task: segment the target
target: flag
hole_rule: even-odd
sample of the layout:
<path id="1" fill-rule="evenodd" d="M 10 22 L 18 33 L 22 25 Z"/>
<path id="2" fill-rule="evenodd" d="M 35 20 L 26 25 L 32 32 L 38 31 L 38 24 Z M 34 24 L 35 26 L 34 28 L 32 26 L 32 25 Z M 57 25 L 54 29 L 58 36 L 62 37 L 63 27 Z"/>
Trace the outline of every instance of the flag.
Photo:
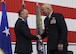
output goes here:
<path id="1" fill-rule="evenodd" d="M 22 9 L 26 9 L 25 8 L 24 0 L 22 0 Z"/>
<path id="2" fill-rule="evenodd" d="M 42 33 L 42 20 L 40 11 L 40 7 L 37 2 L 36 7 L 36 25 L 37 31 L 36 30 L 37 34 L 37 35 L 41 35 Z M 43 44 L 42 40 L 38 41 L 37 41 L 36 45 L 37 49 L 37 54 L 44 54 Z"/>
<path id="3" fill-rule="evenodd" d="M 26 9 L 25 8 L 24 0 L 22 0 L 22 9 Z M 24 21 L 27 23 L 27 20 Z"/>
<path id="4" fill-rule="evenodd" d="M 12 54 L 12 50 L 11 43 L 9 30 L 7 17 L 6 8 L 4 1 L 2 1 L 2 16 L 0 28 L 0 54 Z"/>
<path id="5" fill-rule="evenodd" d="M 25 9 L 25 5 L 23 3 L 22 5 L 22 9 Z"/>

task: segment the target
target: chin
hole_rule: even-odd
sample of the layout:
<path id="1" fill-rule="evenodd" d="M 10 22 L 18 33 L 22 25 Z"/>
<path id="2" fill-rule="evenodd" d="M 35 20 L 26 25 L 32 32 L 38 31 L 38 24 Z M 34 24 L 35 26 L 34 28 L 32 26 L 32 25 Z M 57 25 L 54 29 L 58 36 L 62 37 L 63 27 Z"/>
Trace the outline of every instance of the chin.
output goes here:
<path id="1" fill-rule="evenodd" d="M 47 16 L 47 14 L 43 14 L 46 16 Z"/>
<path id="2" fill-rule="evenodd" d="M 46 14 L 45 16 L 47 16 Z"/>

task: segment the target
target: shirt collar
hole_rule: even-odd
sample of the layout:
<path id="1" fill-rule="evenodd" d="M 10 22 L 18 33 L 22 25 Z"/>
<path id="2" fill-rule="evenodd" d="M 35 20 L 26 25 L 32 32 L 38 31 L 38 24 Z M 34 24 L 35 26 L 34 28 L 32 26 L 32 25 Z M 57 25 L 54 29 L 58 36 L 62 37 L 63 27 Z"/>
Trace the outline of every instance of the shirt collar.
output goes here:
<path id="1" fill-rule="evenodd" d="M 24 21 L 26 20 L 21 17 L 18 18 L 22 19 L 22 21 Z"/>
<path id="2" fill-rule="evenodd" d="M 50 12 L 49 17 L 50 18 L 53 12 L 54 11 Z"/>

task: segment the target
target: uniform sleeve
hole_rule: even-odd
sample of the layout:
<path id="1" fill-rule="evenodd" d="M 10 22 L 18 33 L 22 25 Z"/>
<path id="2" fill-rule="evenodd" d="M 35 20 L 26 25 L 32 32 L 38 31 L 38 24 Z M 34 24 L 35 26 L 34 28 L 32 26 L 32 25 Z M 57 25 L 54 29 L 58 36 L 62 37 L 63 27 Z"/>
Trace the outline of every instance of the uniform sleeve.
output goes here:
<path id="1" fill-rule="evenodd" d="M 67 41 L 67 28 L 65 20 L 62 14 L 57 14 L 57 21 L 59 32 L 60 36 L 59 37 L 59 43 L 65 43 L 63 42 Z"/>
<path id="2" fill-rule="evenodd" d="M 45 29 L 41 36 L 43 40 L 46 37 L 48 36 L 46 35 L 45 20 L 44 20 L 44 27 Z M 46 19 L 46 18 L 45 18 Z"/>
<path id="3" fill-rule="evenodd" d="M 47 38 L 46 31 L 44 31 L 41 36 L 41 37 L 43 40 L 46 36 Z"/>

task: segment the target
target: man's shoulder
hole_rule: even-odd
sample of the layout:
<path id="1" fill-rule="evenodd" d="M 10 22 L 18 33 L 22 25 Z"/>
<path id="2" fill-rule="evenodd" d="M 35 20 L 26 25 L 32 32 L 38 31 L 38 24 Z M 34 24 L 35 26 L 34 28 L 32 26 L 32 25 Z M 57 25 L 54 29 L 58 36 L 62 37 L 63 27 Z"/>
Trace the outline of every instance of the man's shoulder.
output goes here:
<path id="1" fill-rule="evenodd" d="M 55 12 L 54 11 L 54 15 L 57 16 L 63 16 L 61 13 Z"/>
<path id="2" fill-rule="evenodd" d="M 17 24 L 15 25 L 21 24 L 21 20 L 22 19 L 18 18 L 15 24 Z"/>

